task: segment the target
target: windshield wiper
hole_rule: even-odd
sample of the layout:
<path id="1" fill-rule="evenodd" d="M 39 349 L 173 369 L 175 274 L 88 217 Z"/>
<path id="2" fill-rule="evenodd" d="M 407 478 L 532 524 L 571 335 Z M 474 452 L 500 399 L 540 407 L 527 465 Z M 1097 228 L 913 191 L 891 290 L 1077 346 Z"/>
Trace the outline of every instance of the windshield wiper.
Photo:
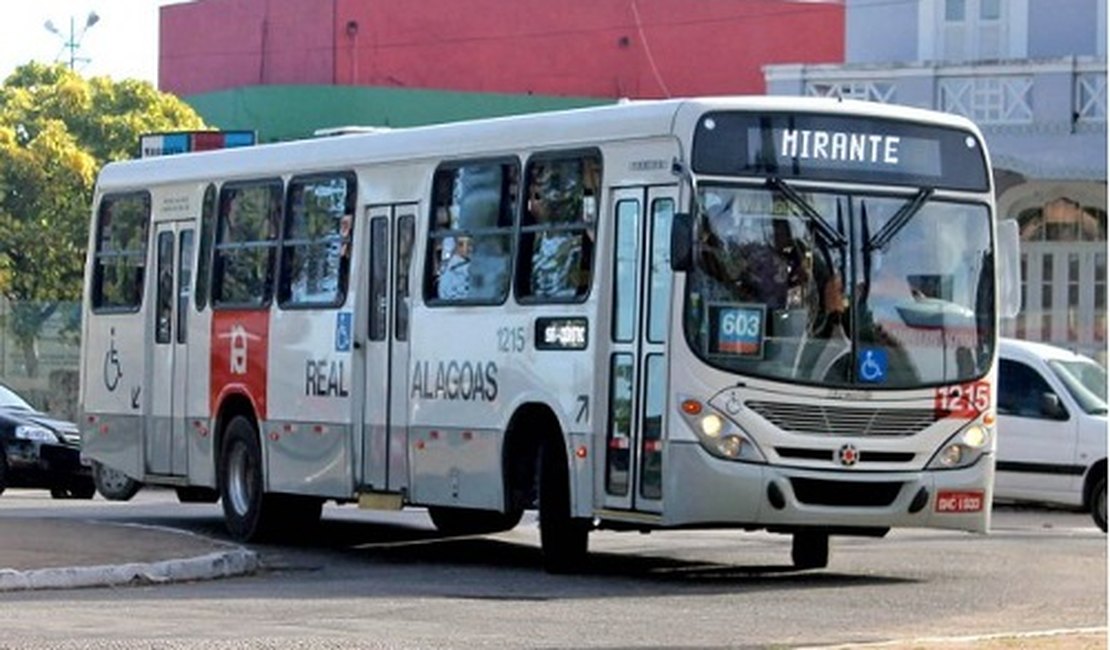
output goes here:
<path id="1" fill-rule="evenodd" d="M 871 251 L 884 248 L 919 211 L 933 194 L 936 190 L 932 188 L 923 188 L 911 199 L 899 209 L 870 240 L 866 245 L 866 251 Z"/>
<path id="2" fill-rule="evenodd" d="M 775 176 L 767 178 L 767 185 L 773 190 L 781 194 L 803 214 L 816 229 L 819 235 L 829 244 L 843 249 L 847 244 L 846 239 L 826 222 L 819 212 L 815 209 L 792 187 L 780 178 Z"/>

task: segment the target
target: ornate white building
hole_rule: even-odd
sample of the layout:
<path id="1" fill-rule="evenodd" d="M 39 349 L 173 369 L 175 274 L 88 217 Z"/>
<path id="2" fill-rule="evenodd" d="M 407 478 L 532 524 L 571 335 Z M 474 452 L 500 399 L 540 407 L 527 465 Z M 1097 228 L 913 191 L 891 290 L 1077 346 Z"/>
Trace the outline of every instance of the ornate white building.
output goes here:
<path id="1" fill-rule="evenodd" d="M 846 0 L 845 65 L 771 65 L 764 68 L 768 94 L 834 96 L 931 108 L 962 114 L 976 121 L 986 135 L 996 170 L 997 199 L 1001 217 L 1018 220 L 1022 236 L 1023 309 L 1017 318 L 1004 324 L 1010 336 L 1046 341 L 1107 361 L 1107 125 L 1107 0 Z"/>

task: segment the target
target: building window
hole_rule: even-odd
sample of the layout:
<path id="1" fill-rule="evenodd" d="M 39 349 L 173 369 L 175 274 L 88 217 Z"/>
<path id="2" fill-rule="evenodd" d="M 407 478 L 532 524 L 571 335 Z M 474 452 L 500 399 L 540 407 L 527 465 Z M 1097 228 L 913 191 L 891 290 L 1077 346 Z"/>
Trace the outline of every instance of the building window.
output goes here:
<path id="1" fill-rule="evenodd" d="M 597 153 L 564 157 L 545 157 L 531 161 L 527 167 L 525 205 L 521 227 L 518 297 L 525 301 L 548 302 L 563 302 L 584 299 L 590 287 L 601 172 L 601 160 Z"/>
<path id="2" fill-rule="evenodd" d="M 145 192 L 117 195 L 107 195 L 102 199 L 98 213 L 96 246 L 91 296 L 93 308 L 97 310 L 137 310 L 141 304 L 147 246 L 147 236 L 151 211 L 151 196 Z"/>
<path id="3" fill-rule="evenodd" d="M 425 300 L 432 304 L 494 304 L 503 302 L 508 293 L 511 274 L 511 247 L 519 187 L 519 168 L 515 161 L 485 161 L 444 166 L 435 171 L 424 290 Z"/>
<path id="4" fill-rule="evenodd" d="M 1028 11 L 1028 0 L 922 0 L 925 16 L 932 16 L 936 27 L 935 42 L 923 32 L 923 39 L 920 44 L 922 60 L 934 59 L 957 62 L 1025 57 L 1025 43 L 1010 43 L 1011 34 L 1018 36 L 1014 41 L 1021 41 L 1020 35 L 1025 33 Z"/>
<path id="5" fill-rule="evenodd" d="M 356 181 L 353 174 L 333 174 L 293 179 L 289 182 L 285 227 L 283 235 L 279 303 L 284 307 L 316 306 L 336 306 L 342 304 L 346 294 L 356 193 Z"/>
<path id="6" fill-rule="evenodd" d="M 1017 215 L 1022 241 L 1051 241 L 1064 242 L 1087 241 L 1107 241 L 1107 214 L 1106 210 L 1091 206 L 1082 206 L 1077 202 L 1063 196 L 1040 206 L 1024 210 Z"/>

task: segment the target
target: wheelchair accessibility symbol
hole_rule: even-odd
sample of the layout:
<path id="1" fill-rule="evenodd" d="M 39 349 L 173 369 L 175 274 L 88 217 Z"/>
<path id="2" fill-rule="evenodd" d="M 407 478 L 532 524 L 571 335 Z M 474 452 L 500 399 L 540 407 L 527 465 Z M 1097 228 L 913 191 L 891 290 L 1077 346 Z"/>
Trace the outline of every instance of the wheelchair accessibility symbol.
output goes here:
<path id="1" fill-rule="evenodd" d="M 888 359 L 886 350 L 878 348 L 871 348 L 862 350 L 858 360 L 857 371 L 857 377 L 861 382 L 870 383 L 879 383 L 885 381 L 888 369 Z"/>

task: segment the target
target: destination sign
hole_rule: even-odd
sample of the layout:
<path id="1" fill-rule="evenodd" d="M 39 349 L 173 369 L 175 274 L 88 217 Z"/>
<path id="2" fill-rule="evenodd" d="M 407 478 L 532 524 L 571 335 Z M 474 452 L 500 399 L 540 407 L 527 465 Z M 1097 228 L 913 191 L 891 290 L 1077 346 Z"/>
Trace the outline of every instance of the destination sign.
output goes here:
<path id="1" fill-rule="evenodd" d="M 693 146 L 693 170 L 699 174 L 741 176 L 774 176 L 786 179 L 801 178 L 836 181 L 882 183 L 986 192 L 989 187 L 984 152 L 980 142 L 968 131 L 870 117 L 811 114 L 757 114 L 734 112 L 707 113 L 698 123 Z"/>

